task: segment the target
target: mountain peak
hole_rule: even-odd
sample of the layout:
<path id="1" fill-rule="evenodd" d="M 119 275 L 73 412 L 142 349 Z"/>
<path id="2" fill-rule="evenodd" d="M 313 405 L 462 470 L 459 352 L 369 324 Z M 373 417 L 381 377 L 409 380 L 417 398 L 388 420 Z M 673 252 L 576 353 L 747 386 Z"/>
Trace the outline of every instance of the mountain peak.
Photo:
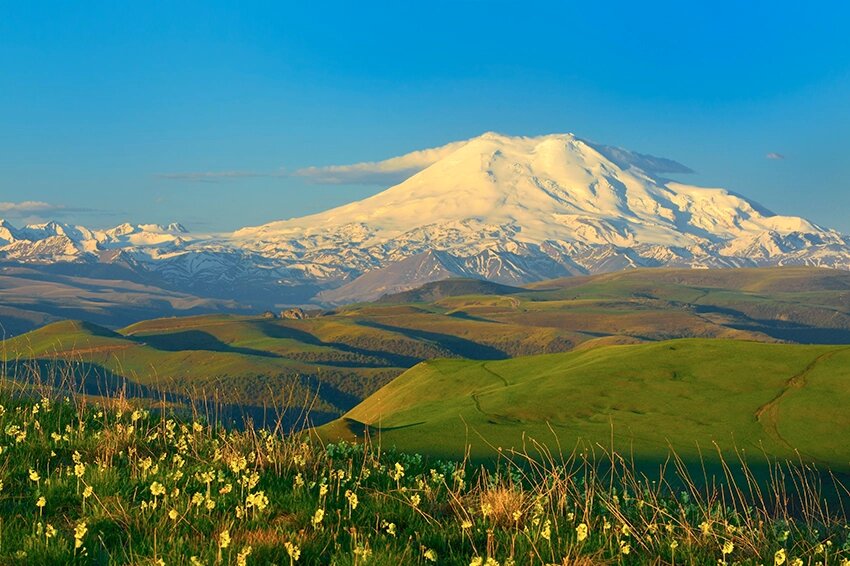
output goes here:
<path id="1" fill-rule="evenodd" d="M 717 267 L 800 264 L 850 268 L 850 239 L 798 217 L 777 215 L 742 196 L 720 188 L 699 187 L 668 179 L 666 175 L 693 172 L 677 161 L 589 141 L 568 132 L 526 137 L 487 132 L 475 137 L 381 161 L 304 170 L 308 174 L 333 181 L 352 174 L 367 178 L 374 173 L 398 172 L 403 181 L 371 197 L 310 216 L 275 222 L 213 237 L 187 235 L 183 225 L 123 224 L 110 230 L 92 231 L 79 226 L 51 223 L 15 230 L 7 223 L 0 224 L 0 258 L 12 261 L 45 262 L 56 261 L 95 262 L 114 257 L 119 249 L 135 269 L 148 270 L 171 282 L 236 293 L 237 283 L 277 298 L 283 288 L 304 294 L 326 290 L 320 300 L 367 297 L 450 276 L 479 277 L 514 285 L 548 278 L 650 266 Z"/>
<path id="2" fill-rule="evenodd" d="M 533 137 L 513 137 L 489 131 L 466 142 L 405 181 L 370 198 L 315 215 L 259 227 L 265 238 L 284 238 L 349 231 L 352 224 L 366 227 L 366 240 L 375 242 L 405 233 L 429 233 L 429 237 L 464 226 L 486 231 L 497 227 L 510 229 L 520 242 L 539 245 L 546 241 L 627 246 L 653 244 L 685 246 L 728 239 L 751 231 L 774 230 L 786 233 L 791 224 L 815 227 L 765 213 L 745 199 L 721 189 L 708 189 L 676 183 L 658 176 L 658 171 L 691 171 L 675 161 L 585 141 L 572 134 L 555 134 Z M 239 236 L 252 237 L 251 229 L 241 231 Z"/>

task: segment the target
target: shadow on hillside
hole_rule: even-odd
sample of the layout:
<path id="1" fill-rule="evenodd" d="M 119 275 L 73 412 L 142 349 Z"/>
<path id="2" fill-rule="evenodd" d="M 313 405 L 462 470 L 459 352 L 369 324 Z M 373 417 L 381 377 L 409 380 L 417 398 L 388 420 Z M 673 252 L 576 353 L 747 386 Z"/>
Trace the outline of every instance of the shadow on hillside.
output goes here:
<path id="1" fill-rule="evenodd" d="M 742 331 L 759 332 L 779 340 L 807 344 L 818 344 L 835 345 L 850 344 L 850 329 L 844 328 L 835 328 L 807 325 L 798 321 L 787 321 L 751 318 L 744 313 L 734 309 L 710 305 L 698 305 L 693 309 L 700 314 L 722 314 L 736 318 L 740 322 L 724 324 L 728 327 Z"/>
<path id="2" fill-rule="evenodd" d="M 479 360 L 496 360 L 505 359 L 509 357 L 505 352 L 493 347 L 455 336 L 416 329 L 392 326 L 372 321 L 360 320 L 358 324 L 369 327 L 390 332 L 394 332 L 415 340 L 425 340 L 435 343 L 461 357 Z"/>
<path id="3" fill-rule="evenodd" d="M 447 316 L 455 318 L 477 322 L 482 322 L 499 324 L 503 324 L 501 322 L 470 314 L 470 313 L 463 311 L 455 311 L 447 314 Z"/>
<path id="4" fill-rule="evenodd" d="M 130 338 L 159 350 L 173 352 L 189 350 L 199 350 L 248 355 L 271 358 L 281 358 L 280 354 L 259 350 L 232 346 L 223 342 L 210 333 L 198 330 L 188 330 L 177 332 L 142 336 Z"/>
<path id="5" fill-rule="evenodd" d="M 97 364 L 86 362 L 55 360 L 16 360 L 5 363 L 5 376 L 10 380 L 36 388 L 45 386 L 67 394 L 94 396 L 109 399 L 128 398 L 144 399 L 160 403 L 160 408 L 190 416 L 198 416 L 208 422 L 220 424 L 224 427 L 242 429 L 248 421 L 263 426 L 280 425 L 282 432 L 288 433 L 323 424 L 337 418 L 338 414 L 314 410 L 307 411 L 304 407 L 279 408 L 262 405 L 244 405 L 161 390 L 157 388 L 138 383 Z M 315 376 L 307 376 L 303 380 L 311 386 L 321 387 L 326 398 L 341 402 L 343 407 L 354 404 L 350 396 L 325 383 L 320 384 Z M 259 402 L 266 403 L 263 398 Z"/>
<path id="6" fill-rule="evenodd" d="M 814 327 L 796 324 L 787 326 L 783 325 L 769 326 L 770 321 L 757 321 L 765 324 L 763 326 L 755 325 L 728 325 L 732 328 L 739 330 L 762 332 L 776 339 L 804 344 L 816 344 L 837 345 L 850 344 L 850 329 Z"/>
<path id="7" fill-rule="evenodd" d="M 307 332 L 283 325 L 265 322 L 260 324 L 261 330 L 268 336 L 272 338 L 294 340 L 308 345 L 332 348 L 347 353 L 386 361 L 386 366 L 378 365 L 373 367 L 411 367 L 422 361 L 422 358 L 384 351 L 361 348 L 338 342 L 326 342 Z M 351 364 L 356 367 L 371 367 L 367 364 Z M 340 366 L 339 362 L 332 364 L 325 364 Z"/>

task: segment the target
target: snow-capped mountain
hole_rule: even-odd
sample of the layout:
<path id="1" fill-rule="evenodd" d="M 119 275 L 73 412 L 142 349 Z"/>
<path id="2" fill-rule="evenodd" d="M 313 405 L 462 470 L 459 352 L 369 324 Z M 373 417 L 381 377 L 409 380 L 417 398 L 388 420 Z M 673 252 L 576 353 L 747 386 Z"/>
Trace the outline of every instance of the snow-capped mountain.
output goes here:
<path id="1" fill-rule="evenodd" d="M 690 171 L 676 162 L 582 140 L 570 134 L 517 138 L 492 133 L 415 154 L 434 157 L 430 164 L 401 183 L 374 196 L 318 214 L 212 236 L 189 235 L 181 226 L 125 225 L 102 231 L 53 223 L 17 229 L 0 220 L 0 258 L 28 262 L 71 261 L 75 262 L 124 261 L 160 276 L 173 285 L 221 287 L 223 281 L 231 287 L 247 280 L 281 296 L 285 287 L 297 285 L 314 293 L 325 287 L 324 299 L 336 302 L 371 296 L 382 286 L 395 291 L 449 275 L 473 276 L 514 284 L 554 277 L 646 266 L 710 267 L 803 264 L 850 269 L 850 238 L 797 217 L 777 215 L 743 197 L 719 188 L 702 188 L 668 180 L 664 175 Z M 397 283 L 381 282 L 382 273 Z"/>

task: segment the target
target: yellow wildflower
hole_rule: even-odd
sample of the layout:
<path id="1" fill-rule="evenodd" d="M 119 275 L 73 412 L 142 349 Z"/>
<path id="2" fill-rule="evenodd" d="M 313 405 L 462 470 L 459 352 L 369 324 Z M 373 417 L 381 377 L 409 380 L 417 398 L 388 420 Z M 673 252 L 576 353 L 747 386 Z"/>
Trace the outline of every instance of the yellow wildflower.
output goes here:
<path id="1" fill-rule="evenodd" d="M 587 538 L 588 534 L 588 526 L 584 523 L 580 523 L 576 528 L 577 538 L 579 542 L 583 541 Z"/>
<path id="2" fill-rule="evenodd" d="M 316 510 L 312 519 L 312 524 L 314 528 L 318 528 L 318 527 L 322 522 L 324 515 L 324 509 L 320 508 Z"/>
<path id="3" fill-rule="evenodd" d="M 299 546 L 287 540 L 284 545 L 287 552 L 292 561 L 294 562 L 299 560 L 301 552 Z"/>
<path id="4" fill-rule="evenodd" d="M 236 562 L 237 566 L 247 566 L 247 557 L 252 553 L 252 548 L 250 545 L 243 548 L 237 555 Z"/>
<path id="5" fill-rule="evenodd" d="M 230 534 L 227 528 L 220 533 L 219 538 L 219 546 L 222 550 L 226 548 L 230 545 L 231 539 Z"/>
<path id="6" fill-rule="evenodd" d="M 80 521 L 75 527 L 74 531 L 75 545 L 75 549 L 79 549 L 83 544 L 83 539 L 88 532 L 87 525 L 86 521 Z"/>

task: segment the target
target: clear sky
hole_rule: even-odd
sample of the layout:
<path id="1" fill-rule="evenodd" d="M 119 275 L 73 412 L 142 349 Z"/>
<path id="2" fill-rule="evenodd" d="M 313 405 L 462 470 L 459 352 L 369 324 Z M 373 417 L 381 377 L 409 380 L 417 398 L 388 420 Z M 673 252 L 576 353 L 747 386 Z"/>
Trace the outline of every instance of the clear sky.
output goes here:
<path id="1" fill-rule="evenodd" d="M 732 1 L 694 2 L 546 2 L 452 1 L 371 3 L 367 2 L 45 2 L 31 0 L 0 3 L 0 215 L 16 223 L 50 217 L 100 227 L 125 222 L 182 222 L 195 231 L 225 230 L 314 212 L 380 191 L 380 185 L 320 184 L 291 173 L 304 167 L 378 160 L 492 131 L 520 136 L 569 131 L 581 137 L 675 159 L 698 171 L 679 180 L 729 188 L 781 213 L 799 215 L 850 234 L 850 184 L 845 170 L 850 159 L 850 6 L 847 2 Z"/>

